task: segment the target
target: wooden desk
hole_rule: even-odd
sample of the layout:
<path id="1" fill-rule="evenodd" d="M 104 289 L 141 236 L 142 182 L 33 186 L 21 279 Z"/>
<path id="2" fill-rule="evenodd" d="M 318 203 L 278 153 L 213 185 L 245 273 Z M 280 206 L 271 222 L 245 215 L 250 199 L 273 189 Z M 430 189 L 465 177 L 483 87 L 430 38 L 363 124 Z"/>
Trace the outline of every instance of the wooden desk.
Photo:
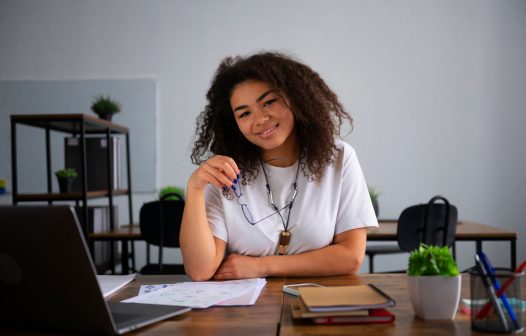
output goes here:
<path id="1" fill-rule="evenodd" d="M 482 241 L 508 241 L 510 244 L 510 268 L 515 269 L 517 264 L 516 255 L 516 248 L 517 232 L 509 231 L 470 221 L 462 221 L 457 224 L 456 237 L 456 241 L 474 241 L 476 244 L 476 251 L 478 252 L 482 251 Z M 389 220 L 379 220 L 379 228 L 368 233 L 367 240 L 370 241 L 397 241 L 396 230 L 397 232 L 397 221 Z"/>
<path id="2" fill-rule="evenodd" d="M 414 316 L 406 284 L 406 274 L 364 274 L 353 276 L 302 278 L 268 278 L 266 285 L 254 306 L 240 307 L 214 307 L 206 309 L 195 309 L 190 312 L 133 332 L 129 335 L 277 335 L 389 335 L 436 335 L 440 336 L 471 335 L 490 335 L 470 331 L 470 316 L 458 313 L 454 320 L 426 321 Z M 317 325 L 304 321 L 294 321 L 291 317 L 291 305 L 294 299 L 291 295 L 282 293 L 283 284 L 310 282 L 326 285 L 348 285 L 374 283 L 396 300 L 396 306 L 390 309 L 396 316 L 396 322 L 387 324 L 343 325 Z M 119 301 L 137 295 L 140 285 L 149 284 L 171 283 L 189 280 L 184 276 L 144 276 L 138 275 L 136 280 L 111 296 L 108 300 Z M 0 334 L 19 335 L 50 335 L 50 333 L 44 333 L 20 330 L 6 330 L 0 328 Z M 461 298 L 469 298 L 469 276 L 463 273 Z M 523 282 L 523 299 L 526 295 L 526 287 Z"/>
<path id="3" fill-rule="evenodd" d="M 409 298 L 405 274 L 364 274 L 357 276 L 318 278 L 309 278 L 287 279 L 287 284 L 312 282 L 328 286 L 343 285 L 354 285 L 372 283 L 379 287 L 396 301 L 396 306 L 389 309 L 397 317 L 393 324 L 336 325 L 318 325 L 305 321 L 296 321 L 291 319 L 291 306 L 294 301 L 294 297 L 290 295 L 284 295 L 284 299 L 280 335 L 405 335 L 445 335 L 449 336 L 458 335 L 478 335 L 470 330 L 470 316 L 458 313 L 454 321 L 425 321 L 415 316 Z M 469 297 L 469 276 L 464 276 L 462 283 L 462 298 Z"/>

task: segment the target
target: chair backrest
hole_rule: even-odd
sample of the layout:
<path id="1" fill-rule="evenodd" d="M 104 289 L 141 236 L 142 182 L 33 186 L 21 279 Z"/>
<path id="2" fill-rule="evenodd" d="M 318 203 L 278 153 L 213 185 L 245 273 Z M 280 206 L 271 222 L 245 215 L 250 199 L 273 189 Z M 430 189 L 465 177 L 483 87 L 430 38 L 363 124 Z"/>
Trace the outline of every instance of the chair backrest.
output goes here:
<path id="1" fill-rule="evenodd" d="M 401 214 L 398 221 L 397 234 L 397 238 L 399 246 L 403 251 L 409 252 L 419 247 L 420 243 L 439 246 L 452 246 L 455 240 L 458 212 L 456 207 L 450 204 L 448 200 L 441 196 L 435 196 L 426 204 L 415 205 L 405 209 Z M 443 203 L 435 203 L 438 201 L 443 201 Z"/>
<path id="2" fill-rule="evenodd" d="M 168 193 L 162 197 L 159 201 L 155 201 L 146 203 L 141 207 L 139 216 L 141 235 L 144 240 L 149 244 L 156 245 L 160 247 L 179 247 L 179 234 L 185 202 L 179 195 L 172 193 Z M 178 200 L 165 200 L 171 196 L 179 196 Z"/>

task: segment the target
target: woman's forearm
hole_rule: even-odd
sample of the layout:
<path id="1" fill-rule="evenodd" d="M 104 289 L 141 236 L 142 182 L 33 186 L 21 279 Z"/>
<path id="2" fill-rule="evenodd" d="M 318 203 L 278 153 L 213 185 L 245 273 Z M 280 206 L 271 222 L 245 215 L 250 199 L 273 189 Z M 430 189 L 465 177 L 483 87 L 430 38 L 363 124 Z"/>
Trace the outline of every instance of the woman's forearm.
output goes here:
<path id="1" fill-rule="evenodd" d="M 193 280 L 207 280 L 212 277 L 220 263 L 222 256 L 218 256 L 218 251 L 215 240 L 208 224 L 205 205 L 205 194 L 204 190 L 194 188 L 189 184 L 188 186 L 187 195 L 180 233 L 180 244 L 186 272 Z"/>
<path id="2" fill-rule="evenodd" d="M 326 247 L 295 255 L 277 256 L 270 256 L 261 258 L 262 267 L 268 276 L 321 276 L 348 275 L 357 273 L 364 259 L 367 232 L 365 228 L 359 228 L 346 231 L 335 236 L 333 244 Z"/>
<path id="3" fill-rule="evenodd" d="M 280 255 L 256 257 L 233 254 L 228 255 L 222 263 L 215 275 L 215 279 L 222 280 L 274 276 L 282 277 L 287 276 L 323 276 L 346 275 L 354 274 L 358 272 L 364 258 L 366 239 L 366 229 L 360 228 L 344 232 L 335 236 L 333 244 L 319 249 L 292 255 Z"/>
<path id="4" fill-rule="evenodd" d="M 330 245 L 323 248 L 294 255 L 274 256 L 261 257 L 262 268 L 267 276 L 325 276 L 348 275 L 357 273 L 363 261 L 363 254 L 353 252 L 345 246 L 337 245 Z"/>

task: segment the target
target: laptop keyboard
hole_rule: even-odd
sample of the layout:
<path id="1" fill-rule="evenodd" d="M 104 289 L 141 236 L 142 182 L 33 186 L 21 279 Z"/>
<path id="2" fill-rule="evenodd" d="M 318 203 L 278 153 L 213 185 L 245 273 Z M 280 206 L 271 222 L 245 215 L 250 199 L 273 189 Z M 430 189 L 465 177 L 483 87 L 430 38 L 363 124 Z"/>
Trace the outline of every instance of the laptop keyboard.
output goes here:
<path id="1" fill-rule="evenodd" d="M 112 312 L 111 314 L 116 324 L 118 324 L 126 322 L 137 318 L 143 316 L 139 314 L 120 313 L 116 312 Z"/>

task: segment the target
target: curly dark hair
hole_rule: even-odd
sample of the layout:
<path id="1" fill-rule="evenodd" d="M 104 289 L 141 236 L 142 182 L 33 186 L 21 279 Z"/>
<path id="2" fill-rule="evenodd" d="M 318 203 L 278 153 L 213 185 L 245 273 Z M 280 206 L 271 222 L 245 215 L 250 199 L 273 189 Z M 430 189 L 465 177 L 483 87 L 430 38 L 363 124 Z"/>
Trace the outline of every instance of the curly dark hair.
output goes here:
<path id="1" fill-rule="evenodd" d="M 193 163 L 200 164 L 212 154 L 233 157 L 239 167 L 244 169 L 250 177 L 257 176 L 261 150 L 243 136 L 236 123 L 230 102 L 231 95 L 236 85 L 249 80 L 263 81 L 271 86 L 279 93 L 287 97 L 295 120 L 295 126 L 304 174 L 314 180 L 321 180 L 324 167 L 334 163 L 336 148 L 334 142 L 335 136 L 340 134 L 340 129 L 344 119 L 348 119 L 352 130 L 352 117 L 344 109 L 337 96 L 314 70 L 289 56 L 279 52 L 262 52 L 246 57 L 227 57 L 219 65 L 206 96 L 208 103 L 197 119 L 196 136 L 191 156 Z"/>

